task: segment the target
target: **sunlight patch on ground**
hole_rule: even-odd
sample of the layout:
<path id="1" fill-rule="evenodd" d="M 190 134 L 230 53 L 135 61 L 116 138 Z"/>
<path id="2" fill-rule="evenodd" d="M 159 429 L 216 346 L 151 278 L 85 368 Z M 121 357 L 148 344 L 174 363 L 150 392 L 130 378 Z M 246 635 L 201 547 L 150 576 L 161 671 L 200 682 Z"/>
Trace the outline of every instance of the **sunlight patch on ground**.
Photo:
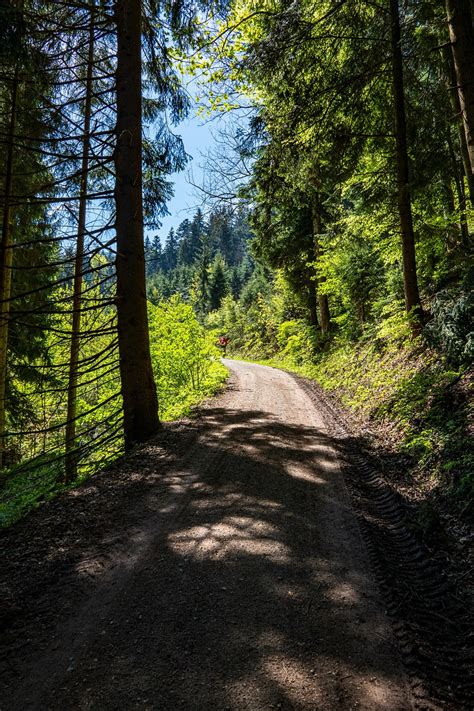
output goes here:
<path id="1" fill-rule="evenodd" d="M 210 556 L 221 558 L 243 554 L 247 556 L 261 556 L 279 564 L 288 562 L 290 559 L 288 547 L 276 539 L 279 530 L 274 526 L 264 521 L 247 517 L 229 516 L 214 524 L 197 526 L 171 534 L 168 538 L 168 543 L 174 552 L 184 556 L 193 556 L 197 559 Z"/>
<path id="2" fill-rule="evenodd" d="M 276 656 L 270 656 L 262 660 L 262 668 L 264 672 L 278 687 L 282 689 L 291 703 L 300 705 L 302 700 L 302 694 L 307 700 L 311 699 L 311 704 L 321 703 L 323 699 L 321 684 L 316 675 L 311 673 L 311 669 L 301 661 L 287 656 L 274 655 Z"/>
<path id="3" fill-rule="evenodd" d="M 326 485 L 327 481 L 315 473 L 314 468 L 310 467 L 304 467 L 300 464 L 294 465 L 289 464 L 286 469 L 287 472 L 292 478 L 297 479 L 304 481 L 307 481 L 313 484 Z"/>
<path id="4" fill-rule="evenodd" d="M 352 584 L 342 581 L 335 581 L 331 588 L 329 597 L 330 599 L 349 606 L 360 603 L 360 596 Z"/>

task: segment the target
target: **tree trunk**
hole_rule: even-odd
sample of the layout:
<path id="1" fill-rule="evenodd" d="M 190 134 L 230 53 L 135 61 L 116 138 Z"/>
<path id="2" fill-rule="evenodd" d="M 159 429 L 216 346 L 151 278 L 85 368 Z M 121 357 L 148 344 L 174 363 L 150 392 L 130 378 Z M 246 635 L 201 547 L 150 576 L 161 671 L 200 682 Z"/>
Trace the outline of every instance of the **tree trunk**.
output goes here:
<path id="1" fill-rule="evenodd" d="M 456 77 L 456 81 L 470 164 L 472 175 L 474 171 L 474 34 L 473 21 L 470 0 L 446 0 L 446 9 L 450 40 L 453 54 Z"/>
<path id="2" fill-rule="evenodd" d="M 451 161 L 453 165 L 453 175 L 458 199 L 459 217 L 459 222 L 462 244 L 465 249 L 469 249 L 470 245 L 469 229 L 467 219 L 467 200 L 462 172 L 458 167 L 458 163 L 450 135 L 448 134 L 447 141 L 451 157 Z M 449 208 L 453 214 L 455 210 L 454 198 L 449 181 L 445 186 L 446 193 L 450 192 Z"/>
<path id="3" fill-rule="evenodd" d="M 318 317 L 317 310 L 318 312 L 317 291 L 317 287 L 316 283 L 313 279 L 309 279 L 308 286 L 308 305 L 309 325 L 317 327 L 318 323 Z"/>
<path id="4" fill-rule="evenodd" d="M 117 39 L 117 70 L 116 74 L 117 114 L 115 161 L 116 179 L 115 192 L 117 244 L 116 268 L 117 274 L 117 306 L 121 385 L 123 400 L 125 445 L 128 450 L 136 443 L 144 441 L 159 429 L 158 404 L 150 356 L 146 294 L 143 226 L 142 188 L 141 41 L 141 0 L 118 0 L 116 7 Z"/>
<path id="5" fill-rule="evenodd" d="M 13 249 L 11 225 L 11 202 L 13 171 L 14 140 L 16 125 L 17 105 L 19 85 L 19 68 L 17 67 L 14 74 L 11 95 L 10 121 L 8 138 L 2 228 L 2 238 L 0 248 L 0 467 L 4 466 L 4 456 L 6 440 L 6 396 L 7 362 L 10 307 L 13 255 Z"/>
<path id="6" fill-rule="evenodd" d="M 398 192 L 398 202 L 401 230 L 403 267 L 404 287 L 406 311 L 414 317 L 413 326 L 414 332 L 418 331 L 422 313 L 417 279 L 415 243 L 411 205 L 409 178 L 409 166 L 407 141 L 403 65 L 401 42 L 401 36 L 398 0 L 390 0 L 391 23 L 392 63 L 393 95 L 394 99 Z"/>
<path id="7" fill-rule="evenodd" d="M 82 147 L 82 153 L 77 237 L 73 284 L 72 319 L 68 387 L 67 415 L 65 439 L 66 456 L 65 461 L 65 484 L 73 481 L 77 476 L 76 427 L 77 405 L 78 368 L 80 346 L 81 312 L 84 260 L 84 248 L 86 225 L 88 179 L 90 144 L 91 112 L 93 81 L 94 43 L 94 3 L 92 3 L 90 12 L 89 29 L 88 54 L 85 86 L 86 92 L 84 107 L 84 137 Z"/>
<path id="8" fill-rule="evenodd" d="M 319 311 L 321 332 L 324 334 L 328 333 L 331 325 L 330 320 L 330 314 L 327 294 L 319 293 L 318 283 L 322 283 L 325 278 L 320 278 L 316 283 L 316 287 L 318 294 Z M 318 205 L 313 208 L 313 237 L 315 261 L 318 262 L 320 257 L 321 251 L 319 237 L 322 231 L 321 219 L 319 207 Z"/>
<path id="9" fill-rule="evenodd" d="M 446 66 L 447 80 L 452 109 L 454 114 L 457 126 L 459 145 L 465 176 L 467 181 L 470 200 L 474 208 L 474 172 L 472 171 L 464 126 L 462 118 L 462 113 L 458 90 L 457 89 L 457 80 L 452 51 L 448 45 L 443 47 Z"/>

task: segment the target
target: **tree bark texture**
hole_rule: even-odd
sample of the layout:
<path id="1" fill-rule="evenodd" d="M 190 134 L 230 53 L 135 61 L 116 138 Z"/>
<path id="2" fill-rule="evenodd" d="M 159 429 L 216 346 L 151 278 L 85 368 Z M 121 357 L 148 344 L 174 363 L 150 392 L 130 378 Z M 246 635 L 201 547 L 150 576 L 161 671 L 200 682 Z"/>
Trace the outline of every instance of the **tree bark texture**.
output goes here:
<path id="1" fill-rule="evenodd" d="M 116 146 L 115 157 L 116 181 L 115 190 L 117 245 L 116 269 L 117 275 L 117 307 L 121 386 L 123 400 L 125 445 L 127 449 L 151 436 L 159 427 L 157 394 L 153 377 L 149 345 L 144 254 L 142 193 L 142 148 L 141 29 L 141 0 L 118 0 L 116 7 L 117 43 L 117 65 L 116 82 L 117 104 Z"/>
<path id="2" fill-rule="evenodd" d="M 446 0 L 446 8 L 449 33 L 453 56 L 460 105 L 471 169 L 471 174 L 474 174 L 474 38 L 473 17 L 470 0 Z"/>
<path id="3" fill-rule="evenodd" d="M 401 35 L 399 11 L 399 0 L 390 0 L 391 22 L 392 68 L 393 96 L 394 101 L 398 195 L 398 204 L 401 232 L 405 303 L 407 313 L 415 317 L 414 327 L 416 331 L 416 322 L 420 320 L 422 313 L 417 279 L 415 241 L 411 205 L 409 178 L 409 164 L 407 142 L 403 63 L 401 44 Z"/>

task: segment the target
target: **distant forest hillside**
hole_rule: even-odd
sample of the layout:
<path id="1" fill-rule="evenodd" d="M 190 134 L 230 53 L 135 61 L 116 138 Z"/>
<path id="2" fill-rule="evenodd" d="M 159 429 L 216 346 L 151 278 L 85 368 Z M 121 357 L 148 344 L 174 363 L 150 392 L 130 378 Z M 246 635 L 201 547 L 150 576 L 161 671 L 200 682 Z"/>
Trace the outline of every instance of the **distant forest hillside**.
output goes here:
<path id="1" fill-rule="evenodd" d="M 147 285 L 148 297 L 154 304 L 177 293 L 185 300 L 193 304 L 198 315 L 202 316 L 219 308 L 225 296 L 231 295 L 236 300 L 247 290 L 253 291 L 263 276 L 261 268 L 256 266 L 249 252 L 251 235 L 246 211 L 242 209 L 236 213 L 224 208 L 213 210 L 206 220 L 199 208 L 192 219 L 184 219 L 177 229 L 171 229 L 162 246 L 159 235 L 145 240 L 145 252 L 147 268 Z"/>

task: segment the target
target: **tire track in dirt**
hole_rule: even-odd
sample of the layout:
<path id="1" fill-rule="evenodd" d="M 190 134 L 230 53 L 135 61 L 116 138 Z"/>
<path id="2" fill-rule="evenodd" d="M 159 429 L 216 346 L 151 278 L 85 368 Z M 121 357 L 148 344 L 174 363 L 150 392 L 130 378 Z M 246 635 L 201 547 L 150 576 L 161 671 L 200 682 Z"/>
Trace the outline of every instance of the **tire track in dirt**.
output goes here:
<path id="1" fill-rule="evenodd" d="M 361 527 L 376 575 L 390 614 L 408 675 L 416 709 L 451 709 L 455 711 L 471 709 L 474 697 L 474 635 L 472 615 L 467 602 L 459 599 L 456 584 L 418 538 L 410 521 L 409 512 L 401 497 L 382 476 L 372 460 L 357 442 L 342 414 L 315 382 L 293 375 L 294 380 L 309 396 L 339 442 L 339 451 L 344 462 L 345 478 Z"/>

